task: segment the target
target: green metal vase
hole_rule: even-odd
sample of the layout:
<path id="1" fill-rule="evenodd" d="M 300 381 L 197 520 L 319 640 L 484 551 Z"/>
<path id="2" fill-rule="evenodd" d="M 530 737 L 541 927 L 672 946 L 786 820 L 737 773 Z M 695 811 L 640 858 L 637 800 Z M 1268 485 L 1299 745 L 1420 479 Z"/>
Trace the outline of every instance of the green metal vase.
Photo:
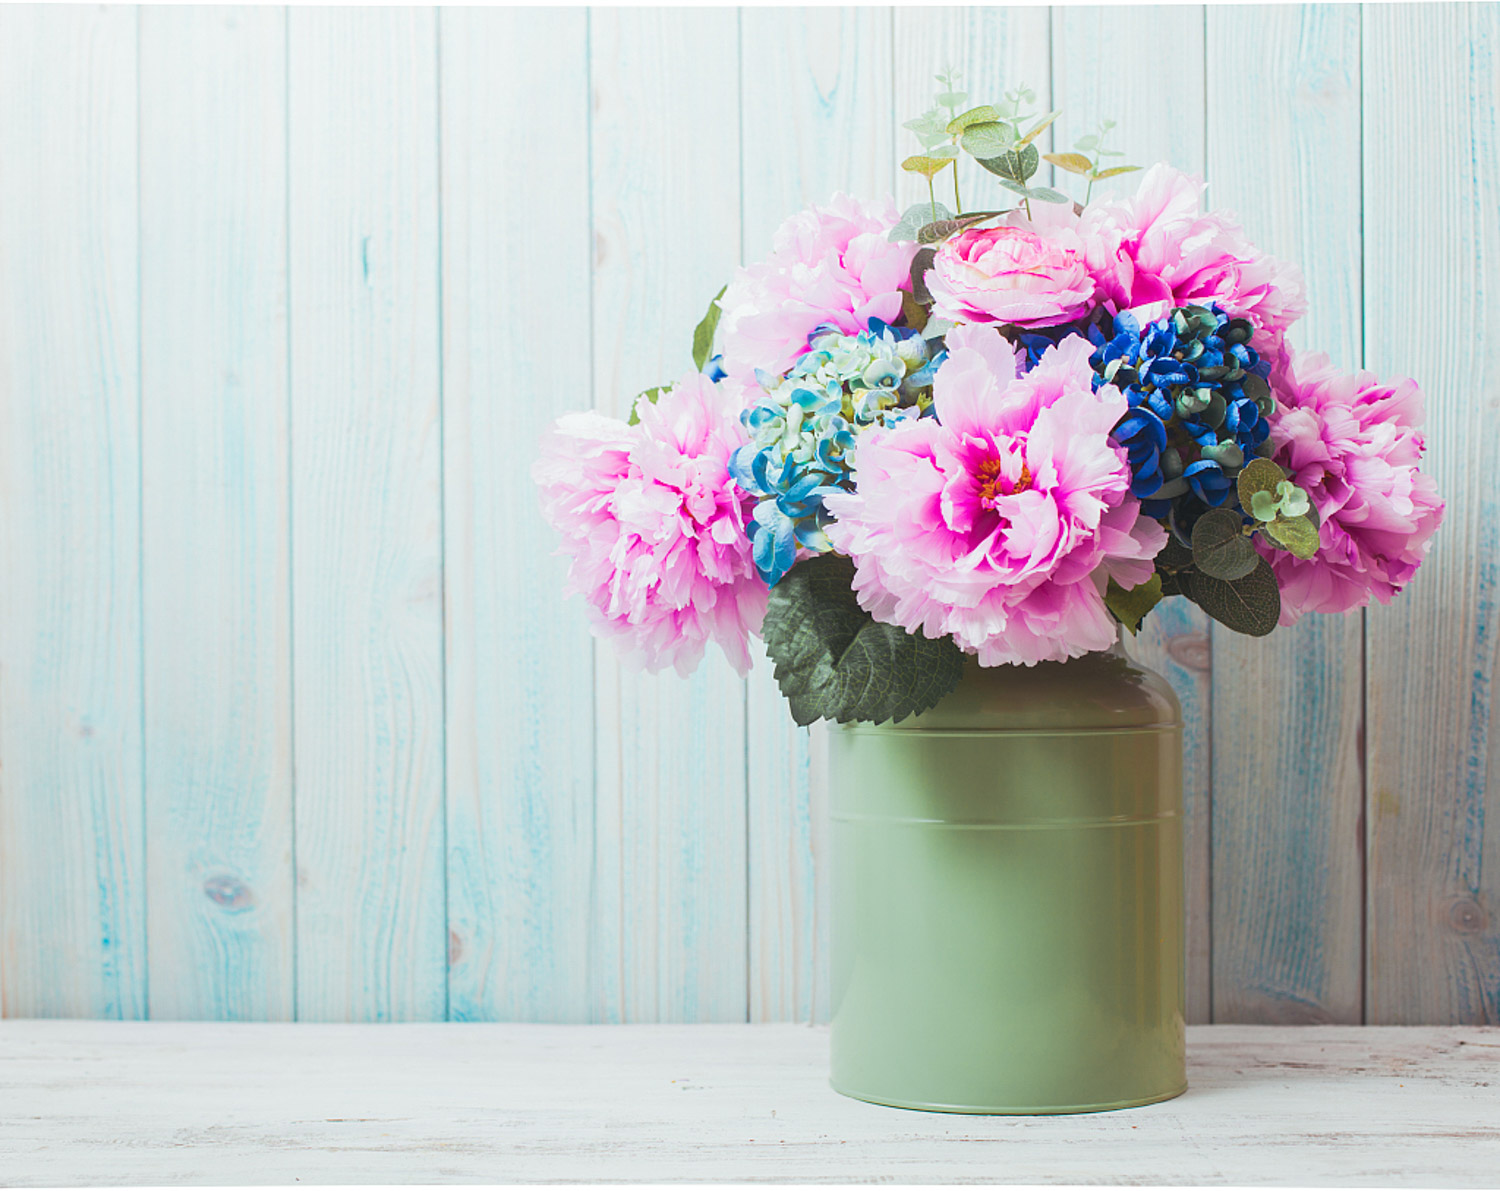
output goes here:
<path id="1" fill-rule="evenodd" d="M 1185 1091 L 1181 708 L 1165 679 L 1129 659 L 1120 645 L 1067 663 L 981 668 L 971 659 L 960 684 L 933 709 L 895 724 L 835 726 L 829 738 L 832 900 L 832 1085 L 855 1098 L 906 1108 L 969 1113 L 1043 1114 L 1100 1111 L 1162 1101 Z"/>

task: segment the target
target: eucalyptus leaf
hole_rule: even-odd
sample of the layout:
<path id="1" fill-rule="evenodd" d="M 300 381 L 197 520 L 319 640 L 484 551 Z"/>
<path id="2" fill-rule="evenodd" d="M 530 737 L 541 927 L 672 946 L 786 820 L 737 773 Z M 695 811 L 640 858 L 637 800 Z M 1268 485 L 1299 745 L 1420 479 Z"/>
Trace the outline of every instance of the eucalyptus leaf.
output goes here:
<path id="1" fill-rule="evenodd" d="M 921 228 L 934 221 L 954 218 L 953 213 L 941 202 L 925 201 L 912 205 L 903 213 L 899 222 L 888 234 L 888 242 L 915 241 Z"/>
<path id="2" fill-rule="evenodd" d="M 1243 533 L 1243 520 L 1238 512 L 1223 507 L 1207 510 L 1196 522 L 1192 531 L 1192 553 L 1194 565 L 1203 574 L 1219 580 L 1231 581 L 1240 579 L 1252 572 L 1260 558 L 1248 536 Z"/>
<path id="3" fill-rule="evenodd" d="M 968 93 L 964 91 L 952 90 L 940 93 L 936 97 L 937 102 L 943 107 L 954 108 L 960 106 L 968 100 Z"/>
<path id="4" fill-rule="evenodd" d="M 1097 181 L 1139 170 L 1143 167 L 1132 165 L 1125 165 L 1106 169 L 1093 174 L 1093 179 Z M 1114 155 L 1112 154 L 1100 153 L 1102 155 Z"/>
<path id="5" fill-rule="evenodd" d="M 992 158 L 1008 150 L 1013 143 L 1010 126 L 999 122 L 992 122 L 973 125 L 962 132 L 961 142 L 962 148 L 977 159 Z"/>
<path id="6" fill-rule="evenodd" d="M 1270 459 L 1254 458 L 1249 461 L 1239 473 L 1237 479 L 1237 491 L 1241 507 L 1249 513 L 1253 510 L 1255 503 L 1255 493 L 1262 492 L 1268 494 L 1274 502 L 1277 485 L 1286 478 L 1284 471 Z"/>
<path id="7" fill-rule="evenodd" d="M 1144 618 L 1164 596 L 1162 575 L 1154 573 L 1149 581 L 1131 589 L 1124 589 L 1111 578 L 1108 582 L 1104 598 L 1106 606 L 1119 622 L 1133 635 L 1137 634 Z"/>
<path id="8" fill-rule="evenodd" d="M 989 172 L 1024 185 L 1036 173 L 1041 156 L 1034 145 L 1027 145 L 1015 150 L 1009 150 L 992 158 L 980 158 L 978 163 Z"/>
<path id="9" fill-rule="evenodd" d="M 974 125 L 998 122 L 1001 118 L 1000 113 L 991 105 L 981 105 L 962 113 L 947 123 L 945 130 L 949 136 L 957 135 Z"/>
<path id="10" fill-rule="evenodd" d="M 919 174 L 924 177 L 930 179 L 951 163 L 953 159 L 928 155 L 914 155 L 904 160 L 901 164 L 902 170 Z"/>
<path id="11" fill-rule="evenodd" d="M 1006 177 L 997 177 L 997 182 L 1006 189 L 1025 198 L 1029 195 L 1029 190 L 1024 184 L 1016 182 Z"/>
<path id="12" fill-rule="evenodd" d="M 1286 549 L 1300 559 L 1312 559 L 1316 554 L 1320 545 L 1318 529 L 1307 516 L 1301 515 L 1294 517 L 1280 517 L 1261 526 L 1262 530 L 1272 541 Z"/>
<path id="13" fill-rule="evenodd" d="M 1029 190 L 1028 197 L 1048 202 L 1062 204 L 1072 202 L 1067 195 L 1048 187 L 1036 187 Z"/>
<path id="14" fill-rule="evenodd" d="M 970 213 L 953 219 L 946 219 L 924 225 L 917 233 L 918 244 L 931 244 L 936 243 L 972 225 L 993 217 L 995 212 Z"/>
<path id="15" fill-rule="evenodd" d="M 1280 597 L 1274 574 L 1266 560 L 1257 556 L 1257 564 L 1247 575 L 1233 582 L 1222 580 L 1197 572 L 1183 572 L 1179 579 L 1186 580 L 1184 593 L 1210 616 L 1232 630 L 1251 636 L 1266 636 L 1276 627 L 1280 614 Z"/>
<path id="16" fill-rule="evenodd" d="M 956 686 L 964 668 L 964 655 L 950 637 L 931 639 L 876 620 L 860 607 L 852 587 L 854 564 L 848 557 L 825 553 L 799 563 L 771 589 L 762 632 L 778 685 L 788 700 L 794 720 L 803 727 L 821 718 L 841 723 L 900 720 L 930 708 Z"/>
<path id="17" fill-rule="evenodd" d="M 726 284 L 712 299 L 704 316 L 695 329 L 693 337 L 692 356 L 696 370 L 702 372 L 712 354 L 714 336 L 722 313 L 719 302 L 728 288 Z"/>
<path id="18" fill-rule="evenodd" d="M 1092 169 L 1092 164 L 1088 158 L 1079 153 L 1070 152 L 1068 153 L 1051 153 L 1042 155 L 1044 159 L 1068 172 L 1079 175 L 1088 175 Z"/>
<path id="19" fill-rule="evenodd" d="M 910 268 L 913 295 L 920 304 L 930 304 L 933 299 L 925 283 L 925 274 L 932 266 L 937 251 L 931 247 L 923 247 L 915 253 Z"/>
<path id="20" fill-rule="evenodd" d="M 1041 132 L 1048 128 L 1058 117 L 1062 112 L 1055 110 L 1043 115 L 1040 119 L 1019 141 L 1019 145 L 1023 146 L 1031 144 Z"/>

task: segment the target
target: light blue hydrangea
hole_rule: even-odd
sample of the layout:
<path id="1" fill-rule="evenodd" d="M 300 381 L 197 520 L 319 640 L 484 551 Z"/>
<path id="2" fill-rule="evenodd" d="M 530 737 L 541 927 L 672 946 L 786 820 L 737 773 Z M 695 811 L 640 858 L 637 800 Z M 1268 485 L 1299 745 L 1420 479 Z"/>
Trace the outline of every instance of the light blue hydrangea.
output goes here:
<path id="1" fill-rule="evenodd" d="M 930 412 L 932 380 L 946 353 L 932 354 L 920 333 L 873 320 L 868 331 L 852 336 L 832 327 L 820 327 L 810 336 L 809 349 L 784 376 L 756 373 L 765 396 L 741 415 L 751 441 L 738 449 L 730 461 L 731 474 L 742 489 L 761 498 L 746 529 L 752 539 L 755 564 L 763 580 L 773 586 L 794 564 L 798 547 L 822 553 L 832 548 L 824 529 L 832 518 L 822 501 L 827 495 L 852 488 L 851 461 L 859 432 L 872 425 L 892 425 Z"/>

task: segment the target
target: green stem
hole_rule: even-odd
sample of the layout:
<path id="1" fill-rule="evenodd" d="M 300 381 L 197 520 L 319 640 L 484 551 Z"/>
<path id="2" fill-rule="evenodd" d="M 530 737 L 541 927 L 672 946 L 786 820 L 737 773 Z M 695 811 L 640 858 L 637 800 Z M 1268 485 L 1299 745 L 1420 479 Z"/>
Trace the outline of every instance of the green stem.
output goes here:
<path id="1" fill-rule="evenodd" d="M 962 207 L 959 193 L 958 162 L 956 158 L 953 162 L 954 180 L 955 204 L 955 215 L 962 215 Z"/>
<path id="2" fill-rule="evenodd" d="M 929 193 L 932 222 L 937 222 L 935 199 L 935 193 L 933 183 L 933 175 L 928 173 L 927 178 L 929 189 Z"/>
<path id="3" fill-rule="evenodd" d="M 1092 187 L 1095 180 L 1091 173 L 1086 191 L 1084 206 L 1088 206 L 1091 196 Z"/>

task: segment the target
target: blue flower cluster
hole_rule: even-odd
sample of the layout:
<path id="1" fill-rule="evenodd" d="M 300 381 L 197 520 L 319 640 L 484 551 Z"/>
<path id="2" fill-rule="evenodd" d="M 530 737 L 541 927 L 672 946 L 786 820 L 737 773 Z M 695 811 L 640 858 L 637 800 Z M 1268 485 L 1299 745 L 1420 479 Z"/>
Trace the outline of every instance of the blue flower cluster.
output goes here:
<path id="1" fill-rule="evenodd" d="M 1116 315 L 1109 334 L 1093 326 L 1088 331 L 1097 348 L 1090 361 L 1096 373 L 1095 387 L 1112 383 L 1125 394 L 1131 408 L 1115 429 L 1114 439 L 1127 450 L 1133 478 L 1132 489 L 1147 516 L 1167 519 L 1180 499 L 1190 497 L 1201 507 L 1220 507 L 1230 498 L 1238 470 L 1266 443 L 1274 402 L 1266 379 L 1270 367 L 1249 344 L 1255 327 L 1248 319 L 1230 316 L 1216 306 L 1184 306 L 1144 328 L 1128 312 Z"/>
<path id="2" fill-rule="evenodd" d="M 832 518 L 822 503 L 827 495 L 852 488 L 850 458 L 859 430 L 872 425 L 888 425 L 930 413 L 932 377 L 947 355 L 941 349 L 934 354 L 918 331 L 871 320 L 868 331 L 851 336 L 832 326 L 818 327 L 809 338 L 809 349 L 784 376 L 756 373 L 765 395 L 740 416 L 752 440 L 734 452 L 729 465 L 734 481 L 744 490 L 761 498 L 747 527 L 758 572 L 767 585 L 774 585 L 794 564 L 798 547 L 821 553 L 833 548 L 823 529 Z"/>

